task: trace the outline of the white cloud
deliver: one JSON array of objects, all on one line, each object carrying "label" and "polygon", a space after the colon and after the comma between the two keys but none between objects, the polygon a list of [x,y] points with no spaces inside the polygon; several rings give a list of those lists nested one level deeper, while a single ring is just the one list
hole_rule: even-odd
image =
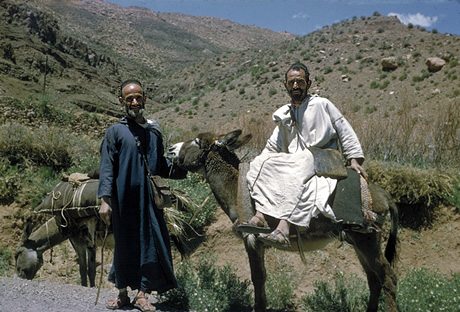
[{"label": "white cloud", "polygon": [[430,27],[436,23],[439,17],[435,16],[426,16],[420,13],[412,14],[389,13],[388,16],[396,16],[403,24],[408,25],[409,23],[417,26],[426,27]]},{"label": "white cloud", "polygon": [[293,19],[309,19],[309,15],[303,12],[298,12],[300,13],[297,13],[293,15],[292,16]]}]

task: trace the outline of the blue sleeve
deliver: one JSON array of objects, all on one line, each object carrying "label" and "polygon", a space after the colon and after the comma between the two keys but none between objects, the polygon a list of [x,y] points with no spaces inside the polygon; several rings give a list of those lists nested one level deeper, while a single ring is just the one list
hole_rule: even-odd
[{"label": "blue sleeve", "polygon": [[173,165],[171,161],[164,156],[164,148],[162,136],[159,131],[156,130],[154,131],[158,138],[158,142],[157,151],[158,152],[157,159],[158,158],[156,171],[158,175],[165,178],[178,179],[182,179],[186,177],[187,171],[179,168]]},{"label": "blue sleeve", "polygon": [[106,133],[101,145],[100,152],[99,186],[98,191],[98,198],[105,197],[112,197],[113,191],[113,185],[114,177],[116,166],[116,162],[118,158],[118,152],[115,145],[115,137],[113,128],[109,128]]}]

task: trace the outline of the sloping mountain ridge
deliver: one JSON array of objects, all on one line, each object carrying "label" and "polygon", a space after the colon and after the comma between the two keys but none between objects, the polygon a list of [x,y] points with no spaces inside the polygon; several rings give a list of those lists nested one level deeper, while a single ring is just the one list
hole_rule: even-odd
[{"label": "sloping mountain ridge", "polygon": [[[40,101],[45,97],[55,107],[61,107],[69,112],[92,112],[101,113],[100,118],[104,119],[107,113],[113,116],[119,114],[116,100],[113,96],[120,81],[129,77],[136,77],[146,82],[148,94],[153,94],[158,85],[158,81],[179,68],[216,54],[228,53],[257,47],[263,42],[280,42],[293,36],[252,27],[241,26],[230,22],[205,17],[196,29],[191,26],[190,18],[180,15],[166,14],[168,22],[162,15],[146,9],[132,8],[126,9],[100,1],[59,1],[47,0],[27,1],[7,0],[0,4],[2,19],[0,26],[0,32],[4,38],[0,46],[3,51],[0,73],[4,82],[0,90],[0,95],[4,94],[7,108],[12,99]],[[237,39],[242,37],[227,29],[234,30],[244,34],[245,40]],[[211,37],[220,39],[220,43],[204,37],[214,33]],[[172,24],[182,24],[181,28]]]},{"label": "sloping mountain ridge", "polygon": [[[156,115],[167,124],[177,123],[184,127],[202,130],[217,124],[218,129],[224,124],[237,125],[241,119],[262,118],[269,123],[271,112],[288,101],[283,84],[285,70],[292,63],[298,60],[308,64],[313,82],[310,91],[330,99],[351,119],[352,123],[357,119],[373,121],[387,119],[388,124],[407,106],[419,120],[419,126],[433,125],[433,116],[450,105],[455,107],[459,100],[458,78],[460,74],[458,63],[460,40],[458,36],[431,33],[415,28],[410,28],[402,24],[394,17],[373,16],[346,21],[326,27],[308,35],[276,45],[272,45],[257,51],[247,51],[238,55],[225,55],[204,61],[192,67],[186,68],[168,77],[153,96],[161,104],[167,99],[171,102]],[[429,72],[425,63],[429,57],[438,57],[447,60],[447,64],[439,72]],[[399,63],[395,70],[384,70],[381,63],[386,57],[392,57]]]},{"label": "sloping mountain ridge", "polygon": [[[6,19],[11,21],[5,32],[9,34],[2,44],[4,51],[9,44],[16,55],[15,65],[3,58],[3,73],[12,74],[17,79],[10,85],[18,97],[27,98],[30,92],[38,95],[42,87],[46,54],[50,56],[48,62],[48,89],[52,97],[59,97],[64,106],[70,102],[88,111],[117,114],[116,99],[113,95],[120,80],[129,76],[135,76],[144,81],[150,101],[147,111],[172,127],[176,125],[184,131],[209,129],[213,124],[235,126],[243,119],[261,117],[269,122],[271,111],[288,101],[282,83],[285,68],[298,59],[309,66],[313,82],[311,91],[329,98],[340,107],[349,118],[383,119],[398,114],[404,102],[430,124],[434,121],[430,116],[446,103],[457,103],[459,90],[456,82],[460,73],[458,63],[459,37],[425,31],[405,26],[394,17],[378,16],[355,18],[332,25],[305,36],[297,38],[252,27],[236,25],[224,20],[155,12],[138,8],[123,8],[100,1],[75,1],[35,0],[31,2],[39,13],[47,11],[42,30],[36,31],[38,38],[24,24],[28,17],[23,14],[22,20]],[[449,61],[442,71],[427,73],[425,61],[430,56],[438,56]],[[382,69],[381,60],[386,57],[395,57],[399,66],[390,72]],[[180,30],[190,30],[190,35],[182,34],[180,38],[188,37],[191,42],[179,46],[173,37]],[[24,40],[32,40],[39,49],[31,54]],[[28,12],[27,5],[18,1],[4,1],[25,6],[23,12]],[[230,43],[232,49],[222,46],[219,42]],[[184,54],[188,55],[189,66],[184,64]],[[13,23],[24,26],[22,34],[14,35],[22,28]],[[47,33],[57,42],[48,42]],[[4,77],[7,86],[11,75]],[[80,60],[67,59],[70,55]],[[28,84],[26,91],[20,88]]]},{"label": "sloping mountain ridge", "polygon": [[268,43],[272,44],[293,38],[293,35],[286,33],[278,33],[252,26],[239,25],[230,21],[209,17],[197,17],[180,14],[155,12],[148,9],[135,7],[123,8],[100,0],[96,1],[80,1],[76,0],[63,2],[56,0],[34,0],[40,6],[52,10],[63,23],[63,29],[67,30],[86,38],[88,41],[97,42],[113,49],[119,54],[133,57],[143,62],[143,64],[153,69],[177,67],[177,64],[187,65],[201,59],[227,51],[236,51],[259,48]]},{"label": "sloping mountain ridge", "polygon": [[[59,15],[48,8],[31,11],[25,3],[21,11],[2,10],[9,0],[0,3],[2,17],[0,26],[2,37],[0,60],[0,122],[16,121],[33,127],[56,122],[36,114],[36,105],[23,109],[29,96],[42,97],[43,74],[48,73],[46,93],[51,94],[47,104],[72,114],[72,119],[92,128],[80,130],[99,139],[109,120],[109,114],[116,115],[116,85],[122,77],[137,75],[147,83],[149,98],[148,111],[151,116],[159,118],[164,126],[194,132],[208,130],[223,130],[244,124],[245,119],[260,122],[259,129],[268,131],[273,127],[269,116],[275,108],[287,101],[282,82],[285,68],[295,60],[301,60],[309,66],[314,81],[312,91],[331,98],[345,113],[359,132],[360,137],[367,138],[366,132],[387,130],[371,124],[381,119],[388,127],[395,123],[400,126],[394,118],[399,114],[405,102],[411,106],[411,113],[418,121],[417,126],[431,127],[445,105],[458,104],[458,77],[460,73],[458,63],[459,37],[426,32],[415,28],[411,29],[392,18],[376,16],[350,20],[326,27],[306,36],[253,49],[233,52],[221,52],[182,68],[160,72],[153,71],[134,55],[132,64],[125,63],[124,57],[78,33],[78,29],[66,31],[65,19],[53,19]],[[455,253],[459,246],[458,241],[448,239],[458,228],[458,213],[441,214],[440,221],[431,229],[425,229],[421,233],[405,229],[402,238],[405,247],[402,254],[403,273],[413,266],[441,267],[444,273],[457,272]],[[197,253],[208,254],[215,250],[219,256],[219,263],[230,263],[239,268],[240,277],[249,278],[247,260],[242,255],[242,243],[235,238],[229,239],[230,231],[228,220],[220,215],[217,224],[212,224],[207,243]],[[344,254],[335,253],[335,245],[328,250],[315,252],[311,261],[314,265],[303,269],[307,278],[302,286],[311,290],[315,275],[331,280],[336,269],[363,274],[349,246]],[[41,271],[41,277],[78,283],[78,272],[72,258],[62,266],[48,263]],[[2,233],[8,245],[15,245],[22,229],[19,222],[13,219],[20,207],[16,207],[8,223],[2,222]],[[425,59],[433,55],[445,58],[448,62],[440,72],[426,73]],[[382,70],[380,60],[388,56],[396,56],[401,62],[398,68],[388,72]],[[290,263],[300,266],[297,254],[290,254]],[[55,33],[58,41],[62,39],[63,46],[52,44]],[[56,124],[67,132],[68,124]],[[270,264],[277,256],[268,254]],[[229,258],[228,249],[237,251]],[[67,253],[62,252],[59,256],[69,258]],[[376,88],[371,87],[372,82],[378,83]],[[442,256],[437,260],[436,252]]]}]

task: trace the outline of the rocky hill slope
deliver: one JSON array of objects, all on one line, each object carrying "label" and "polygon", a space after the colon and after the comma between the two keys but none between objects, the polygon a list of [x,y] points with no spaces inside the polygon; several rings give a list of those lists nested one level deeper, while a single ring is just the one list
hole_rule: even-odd
[{"label": "rocky hill slope", "polygon": [[[458,63],[460,38],[403,25],[397,19],[378,15],[355,18],[337,23],[301,37],[236,24],[223,20],[194,17],[177,14],[162,14],[138,8],[121,8],[101,1],[3,0],[0,6],[0,124],[17,123],[35,129],[49,124],[65,132],[74,132],[99,142],[106,126],[121,114],[116,97],[119,81],[131,76],[138,77],[145,83],[149,100],[147,106],[148,116],[159,119],[166,132],[189,138],[198,131],[216,130],[222,132],[235,127],[249,128],[259,140],[254,143],[259,148],[273,127],[270,116],[275,109],[288,101],[283,85],[284,73],[289,64],[299,60],[309,65],[313,82],[311,91],[329,98],[337,104],[354,126],[367,151],[377,148],[387,148],[389,156],[397,144],[408,149],[425,149],[436,162],[438,142],[449,142],[448,149],[457,153],[451,156],[454,168],[459,168],[460,134],[459,85],[460,67]],[[459,242],[451,235],[459,230],[458,211],[445,208],[439,212],[432,227],[417,231],[402,229],[401,275],[413,266],[422,266],[440,270],[447,274],[457,272]],[[302,267],[297,254],[271,253],[267,255],[274,271],[279,259],[283,259],[305,278],[299,281],[299,293],[311,290],[314,281],[319,278],[332,279],[334,272],[346,270],[358,274],[363,274],[350,247],[337,248],[331,245],[324,251],[315,252],[310,257],[313,266]],[[235,266],[241,278],[249,278],[248,264],[242,255],[243,245],[231,234],[229,221],[220,214],[217,221],[207,230],[207,242],[196,251],[196,255],[217,253],[219,264],[229,263]],[[37,279],[54,279],[61,283],[78,283],[78,275],[71,247],[66,245],[54,255],[59,259],[52,263],[46,262]],[[0,207],[0,246],[16,246],[22,231],[21,208],[14,204]],[[443,65],[435,69],[428,66],[426,61],[435,56]]]},{"label": "rocky hill slope", "polygon": [[[460,67],[458,63],[460,40],[458,36],[427,32],[422,29],[404,26],[394,17],[375,16],[355,18],[331,25],[302,37],[234,24],[225,20],[159,13],[138,8],[123,8],[100,1],[72,1],[38,0],[31,1],[7,0],[0,4],[3,56],[0,60],[0,76],[3,82],[0,91],[4,105],[12,98],[27,102],[33,99],[37,102],[45,100],[76,115],[88,112],[97,119],[105,120],[107,115],[116,116],[119,111],[115,94],[118,83],[126,77],[136,76],[145,82],[150,100],[147,109],[149,115],[159,119],[164,126],[184,132],[237,127],[250,122],[261,123],[261,128],[271,129],[270,114],[287,100],[283,84],[284,73],[289,64],[299,60],[309,65],[313,82],[311,91],[331,99],[356,126],[360,136],[368,133],[367,124],[390,124],[403,110],[410,113],[414,127],[436,128],[438,121],[433,116],[458,104]],[[434,56],[445,65],[434,70],[428,68],[426,61]]]},{"label": "rocky hill slope", "polygon": [[254,27],[242,26],[223,20],[156,13],[147,9],[133,8],[126,9],[100,1],[30,1],[9,0],[0,2],[0,33],[3,39],[1,43],[0,76],[3,82],[0,91],[4,104],[13,99],[26,102],[26,106],[32,102],[48,101],[54,106],[71,112],[91,112],[102,113],[102,119],[107,115],[115,116],[119,113],[115,93],[119,82],[129,77],[136,77],[146,82],[148,94],[154,94],[162,78],[179,69],[216,55],[250,49],[258,49],[265,43],[276,44],[294,36],[287,34],[274,32]]}]

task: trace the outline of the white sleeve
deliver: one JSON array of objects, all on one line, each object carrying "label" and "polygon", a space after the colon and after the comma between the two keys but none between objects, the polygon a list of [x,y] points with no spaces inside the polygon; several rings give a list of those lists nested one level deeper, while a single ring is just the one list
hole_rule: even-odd
[{"label": "white sleeve", "polygon": [[347,160],[354,158],[364,158],[364,156],[361,145],[357,136],[355,132],[350,124],[337,108],[330,101],[327,106],[331,119],[333,126],[337,132],[342,149],[344,155]]}]

